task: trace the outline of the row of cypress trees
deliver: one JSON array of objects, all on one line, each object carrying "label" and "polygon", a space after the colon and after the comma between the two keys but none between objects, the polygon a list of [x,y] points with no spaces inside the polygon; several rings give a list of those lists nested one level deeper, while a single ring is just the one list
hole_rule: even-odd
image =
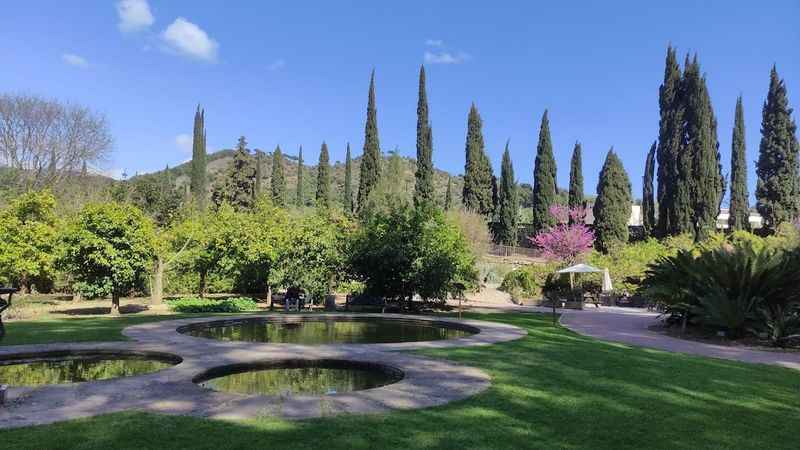
[{"label": "row of cypress trees", "polygon": [[[706,84],[696,56],[690,61],[687,55],[682,73],[676,57],[676,51],[670,46],[667,51],[664,79],[659,92],[660,118],[658,140],[648,152],[643,180],[643,198],[642,209],[645,232],[659,237],[691,232],[700,240],[715,229],[725,189],[717,137],[717,125]],[[800,151],[796,135],[796,125],[791,115],[785,84],[772,66],[768,95],[762,110],[762,135],[757,163],[756,208],[761,215],[765,229],[774,232],[780,224],[796,219],[800,210],[800,177],[798,173],[798,155]],[[745,141],[744,114],[741,95],[736,103],[731,152],[729,227],[733,230],[748,230],[750,214]],[[654,176],[658,177],[658,191],[654,192]]]},{"label": "row of cypress trees", "polygon": [[[716,120],[704,76],[697,57],[685,59],[683,71],[677,61],[675,49],[670,46],[667,51],[664,80],[659,90],[659,138],[651,147],[647,155],[643,180],[642,214],[645,233],[664,236],[690,232],[700,239],[714,229],[725,188],[720,159]],[[800,182],[798,176],[798,143],[784,84],[773,66],[768,96],[763,108],[762,135],[758,163],[757,208],[764,218],[765,226],[771,229],[796,217],[800,208]],[[465,170],[462,197],[463,207],[496,220],[497,241],[510,244],[516,241],[518,194],[507,141],[499,181],[495,177],[485,149],[481,116],[473,103],[468,114],[465,153]],[[599,248],[607,248],[605,242],[627,239],[627,222],[632,198],[629,179],[613,148],[607,155],[598,184],[594,213]],[[355,200],[352,191],[352,159],[348,143],[345,165],[344,206],[347,211],[359,211],[380,178],[382,156],[379,142],[375,96],[375,74],[373,69],[370,79],[364,144],[359,184]],[[549,212],[557,197],[556,174],[548,113],[546,109],[541,119],[534,166],[533,189],[533,233],[539,232],[553,225],[554,219]],[[433,145],[427,98],[425,68],[420,68],[417,113],[417,167],[415,177],[414,204],[434,202],[432,153]],[[737,102],[732,144],[731,172],[730,226],[734,229],[747,229],[749,215],[743,110],[741,96]],[[202,204],[206,188],[204,111],[198,106],[195,117],[191,189]],[[570,165],[569,207],[584,206],[581,144],[576,142]],[[316,199],[321,206],[330,206],[330,165],[327,145],[323,142],[319,163]],[[272,198],[279,206],[285,203],[282,155],[279,146],[273,153]],[[300,148],[296,203],[302,203],[303,152]],[[257,153],[255,191],[261,191],[261,155]],[[448,180],[444,208],[452,208],[452,181]]]}]

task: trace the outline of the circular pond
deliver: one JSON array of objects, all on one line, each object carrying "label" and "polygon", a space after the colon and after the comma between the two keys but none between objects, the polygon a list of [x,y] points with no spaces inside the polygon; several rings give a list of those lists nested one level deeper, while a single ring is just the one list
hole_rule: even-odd
[{"label": "circular pond", "polygon": [[181,358],[171,355],[156,353],[111,352],[48,352],[40,353],[8,355],[0,358],[0,384],[23,387],[92,381],[145,374],[161,370],[181,362]]},{"label": "circular pond", "polygon": [[284,318],[258,318],[198,323],[178,328],[178,332],[192,336],[229,341],[238,341],[268,343],[279,343],[309,345],[332,344],[361,344],[430,341],[460,338],[480,332],[477,328],[455,323],[423,320],[396,319],[367,317],[311,317],[305,318],[296,316]]},{"label": "circular pond", "polygon": [[197,377],[194,381],[201,386],[210,389],[233,393],[256,395],[331,395],[375,388],[398,382],[403,378],[403,373],[398,369],[380,364],[356,361],[334,360],[285,360],[270,362],[226,366],[213,369]]}]

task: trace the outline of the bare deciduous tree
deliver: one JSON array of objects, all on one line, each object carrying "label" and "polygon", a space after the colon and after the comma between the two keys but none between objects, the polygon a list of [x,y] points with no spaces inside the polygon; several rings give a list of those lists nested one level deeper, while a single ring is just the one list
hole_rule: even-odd
[{"label": "bare deciduous tree", "polygon": [[103,160],[109,153],[113,143],[105,118],[85,107],[34,96],[22,95],[0,95],[0,164],[13,168],[13,180],[26,188],[38,188],[56,185],[70,175],[79,173],[84,164],[95,164]]}]

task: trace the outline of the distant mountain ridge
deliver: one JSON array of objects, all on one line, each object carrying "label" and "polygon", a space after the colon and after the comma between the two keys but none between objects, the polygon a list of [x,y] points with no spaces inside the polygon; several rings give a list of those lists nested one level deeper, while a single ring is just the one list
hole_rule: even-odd
[{"label": "distant mountain ridge", "polygon": [[[463,186],[463,175],[452,176],[446,171],[434,169],[434,190],[437,203],[443,206],[447,187],[448,178],[452,177],[452,200],[454,205],[460,205]],[[224,149],[207,155],[207,172],[209,176],[209,188],[214,185],[215,181],[224,174],[233,157],[235,150],[231,149]],[[286,183],[288,200],[292,202],[295,197],[298,168],[298,157],[294,155],[288,155],[284,153],[284,175]],[[313,204],[316,191],[317,165],[304,164],[303,185],[304,202],[309,205]],[[332,185],[334,197],[338,202],[343,198],[345,174],[345,164],[342,160],[332,164]],[[189,184],[191,169],[191,160],[168,169],[177,186],[183,188]],[[415,183],[416,159],[407,157],[401,157],[403,169],[403,182],[407,187],[408,192],[413,193]],[[269,190],[270,177],[272,166],[272,152],[264,152],[266,156],[262,160],[262,185]],[[358,189],[361,156],[352,159],[352,185],[354,197]],[[131,178],[164,175],[164,170],[139,175]],[[388,154],[384,154],[384,167],[388,160]],[[252,155],[258,149],[250,149]]]}]

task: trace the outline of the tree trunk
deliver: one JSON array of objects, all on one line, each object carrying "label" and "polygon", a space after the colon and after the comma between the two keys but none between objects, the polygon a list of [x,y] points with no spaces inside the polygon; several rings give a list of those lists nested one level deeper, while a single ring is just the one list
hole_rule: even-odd
[{"label": "tree trunk", "polygon": [[207,272],[208,271],[204,270],[200,272],[199,293],[199,298],[204,298],[206,289],[207,277]]},{"label": "tree trunk", "polygon": [[112,294],[112,303],[110,313],[113,316],[119,316],[120,314],[120,298],[119,294],[115,292],[115,293]]},{"label": "tree trunk", "polygon": [[161,304],[163,301],[163,281],[164,263],[162,258],[158,256],[155,262],[152,282],[151,295],[151,304]]},{"label": "tree trunk", "polygon": [[269,303],[269,308],[271,312],[273,309],[272,295],[272,291],[271,284],[267,284],[267,299]]}]

